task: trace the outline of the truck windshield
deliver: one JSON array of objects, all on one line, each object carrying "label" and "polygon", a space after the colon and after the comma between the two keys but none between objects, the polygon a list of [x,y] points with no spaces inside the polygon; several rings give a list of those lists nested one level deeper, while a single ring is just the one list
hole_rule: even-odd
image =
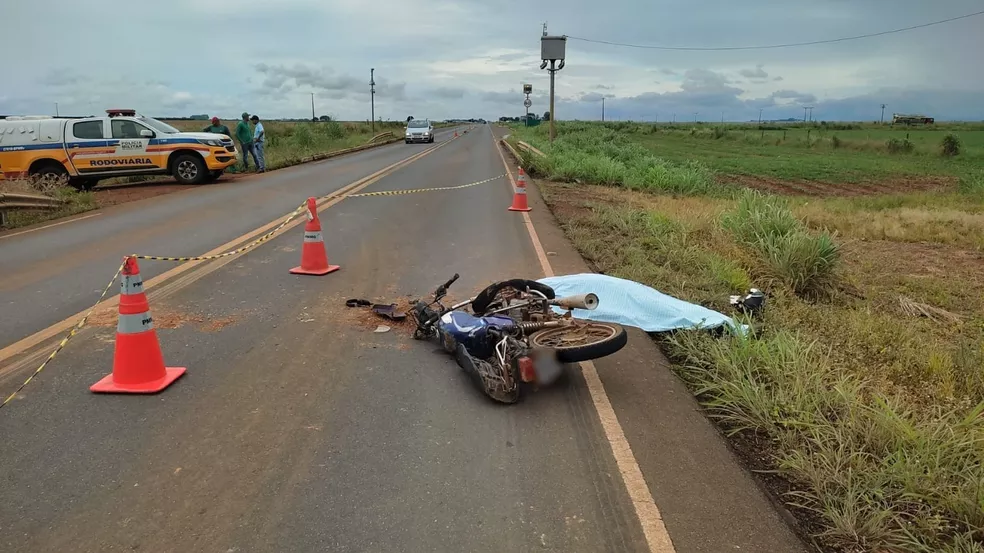
[{"label": "truck windshield", "polygon": [[151,127],[158,132],[166,134],[172,134],[179,133],[179,130],[167,124],[152,118],[146,117],[141,117],[140,121]]}]

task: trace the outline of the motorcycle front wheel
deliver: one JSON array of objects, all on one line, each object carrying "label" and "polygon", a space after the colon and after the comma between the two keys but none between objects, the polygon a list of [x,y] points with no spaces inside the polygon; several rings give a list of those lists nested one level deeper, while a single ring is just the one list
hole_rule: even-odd
[{"label": "motorcycle front wheel", "polygon": [[559,362],[566,363],[573,363],[595,359],[610,355],[622,349],[627,343],[627,333],[620,325],[606,322],[581,322],[575,325],[565,326],[543,330],[530,335],[529,341],[534,348],[546,348],[555,350]]}]

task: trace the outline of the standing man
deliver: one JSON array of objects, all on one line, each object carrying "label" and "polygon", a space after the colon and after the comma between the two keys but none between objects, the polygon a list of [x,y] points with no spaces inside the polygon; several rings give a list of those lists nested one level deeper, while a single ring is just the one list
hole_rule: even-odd
[{"label": "standing man", "polygon": [[254,153],[259,173],[265,172],[265,158],[264,154],[265,136],[264,128],[257,115],[253,114],[251,118],[252,123],[254,124],[253,145]]},{"label": "standing man", "polygon": [[243,170],[248,172],[249,168],[248,160],[251,153],[255,164],[259,169],[260,165],[253,145],[253,133],[249,125],[248,119],[249,115],[247,112],[243,112],[241,118],[237,125],[236,132],[236,137],[240,144],[240,148],[243,153]]},{"label": "standing man", "polygon": [[231,132],[227,126],[221,124],[219,117],[212,117],[210,126],[207,127],[202,131],[207,133],[222,134],[232,138]]}]

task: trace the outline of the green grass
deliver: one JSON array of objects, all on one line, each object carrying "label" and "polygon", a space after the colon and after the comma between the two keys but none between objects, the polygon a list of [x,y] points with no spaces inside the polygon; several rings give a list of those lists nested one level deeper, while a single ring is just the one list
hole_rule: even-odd
[{"label": "green grass", "polygon": [[834,287],[839,248],[827,232],[811,233],[801,221],[795,217],[784,199],[745,189],[739,196],[737,206],[723,218],[722,225],[734,235],[738,242],[757,251],[768,268],[768,276],[781,281],[797,294],[809,297],[816,297],[830,292]]},{"label": "green grass", "polygon": [[530,156],[525,160],[532,174],[566,182],[624,186],[631,189],[687,194],[724,195],[728,192],[714,181],[712,172],[702,163],[690,160],[672,162],[658,156],[614,130],[569,124],[564,127],[565,133],[552,144],[546,140],[546,126],[532,127],[516,133],[517,138],[525,140],[545,153],[546,157]]},{"label": "green grass", "polygon": [[[984,543],[984,266],[973,248],[984,232],[982,206],[962,194],[787,200],[750,191],[733,198],[642,193],[617,188],[541,182],[537,184],[578,250],[601,272],[647,284],[674,296],[730,314],[728,296],[755,286],[767,288],[768,300],[764,314],[748,321],[757,332],[747,337],[680,332],[661,340],[679,376],[685,380],[710,415],[729,434],[746,436],[736,444],[761,443],[766,450],[749,452],[770,460],[767,467],[789,482],[791,491],[780,496],[797,515],[808,521],[818,543],[830,551],[980,552]],[[959,318],[954,320],[914,316],[899,307],[903,296],[929,310],[942,309]],[[824,295],[803,294],[802,283],[817,277]],[[867,238],[879,227],[891,231],[877,239]],[[963,220],[938,218],[942,213],[962,214]],[[840,229],[837,235],[825,233],[827,225]],[[935,236],[947,242],[926,243]]]},{"label": "green grass", "polygon": [[[681,125],[620,122],[600,123],[557,121],[558,143],[567,142],[570,135],[589,133],[607,137],[617,136],[618,144],[630,144],[641,147],[670,166],[683,166],[696,161],[706,169],[725,178],[729,175],[760,177],[783,180],[851,183],[932,177],[960,179],[977,172],[984,162],[984,125],[963,124],[909,129],[872,125],[846,125],[853,128],[835,131],[832,125],[730,125],[691,124]],[[511,132],[517,138],[539,146],[547,144],[547,126],[530,127],[513,126]],[[953,133],[961,143],[961,154],[953,157],[940,156],[940,146],[946,135]],[[911,144],[911,152],[904,145],[896,154],[889,151],[889,144]],[[584,182],[601,183],[594,178]]]}]

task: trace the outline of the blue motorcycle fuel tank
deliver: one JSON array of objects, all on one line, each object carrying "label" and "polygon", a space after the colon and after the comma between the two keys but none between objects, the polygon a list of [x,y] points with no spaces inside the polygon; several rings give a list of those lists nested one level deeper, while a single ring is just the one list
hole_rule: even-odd
[{"label": "blue motorcycle fuel tank", "polygon": [[490,327],[506,329],[515,325],[514,321],[508,317],[496,316],[477,317],[468,313],[460,311],[449,311],[442,316],[438,326],[442,344],[447,351],[453,352],[457,343],[461,343],[473,355],[484,358],[492,355],[494,344],[489,340],[488,331]]}]

